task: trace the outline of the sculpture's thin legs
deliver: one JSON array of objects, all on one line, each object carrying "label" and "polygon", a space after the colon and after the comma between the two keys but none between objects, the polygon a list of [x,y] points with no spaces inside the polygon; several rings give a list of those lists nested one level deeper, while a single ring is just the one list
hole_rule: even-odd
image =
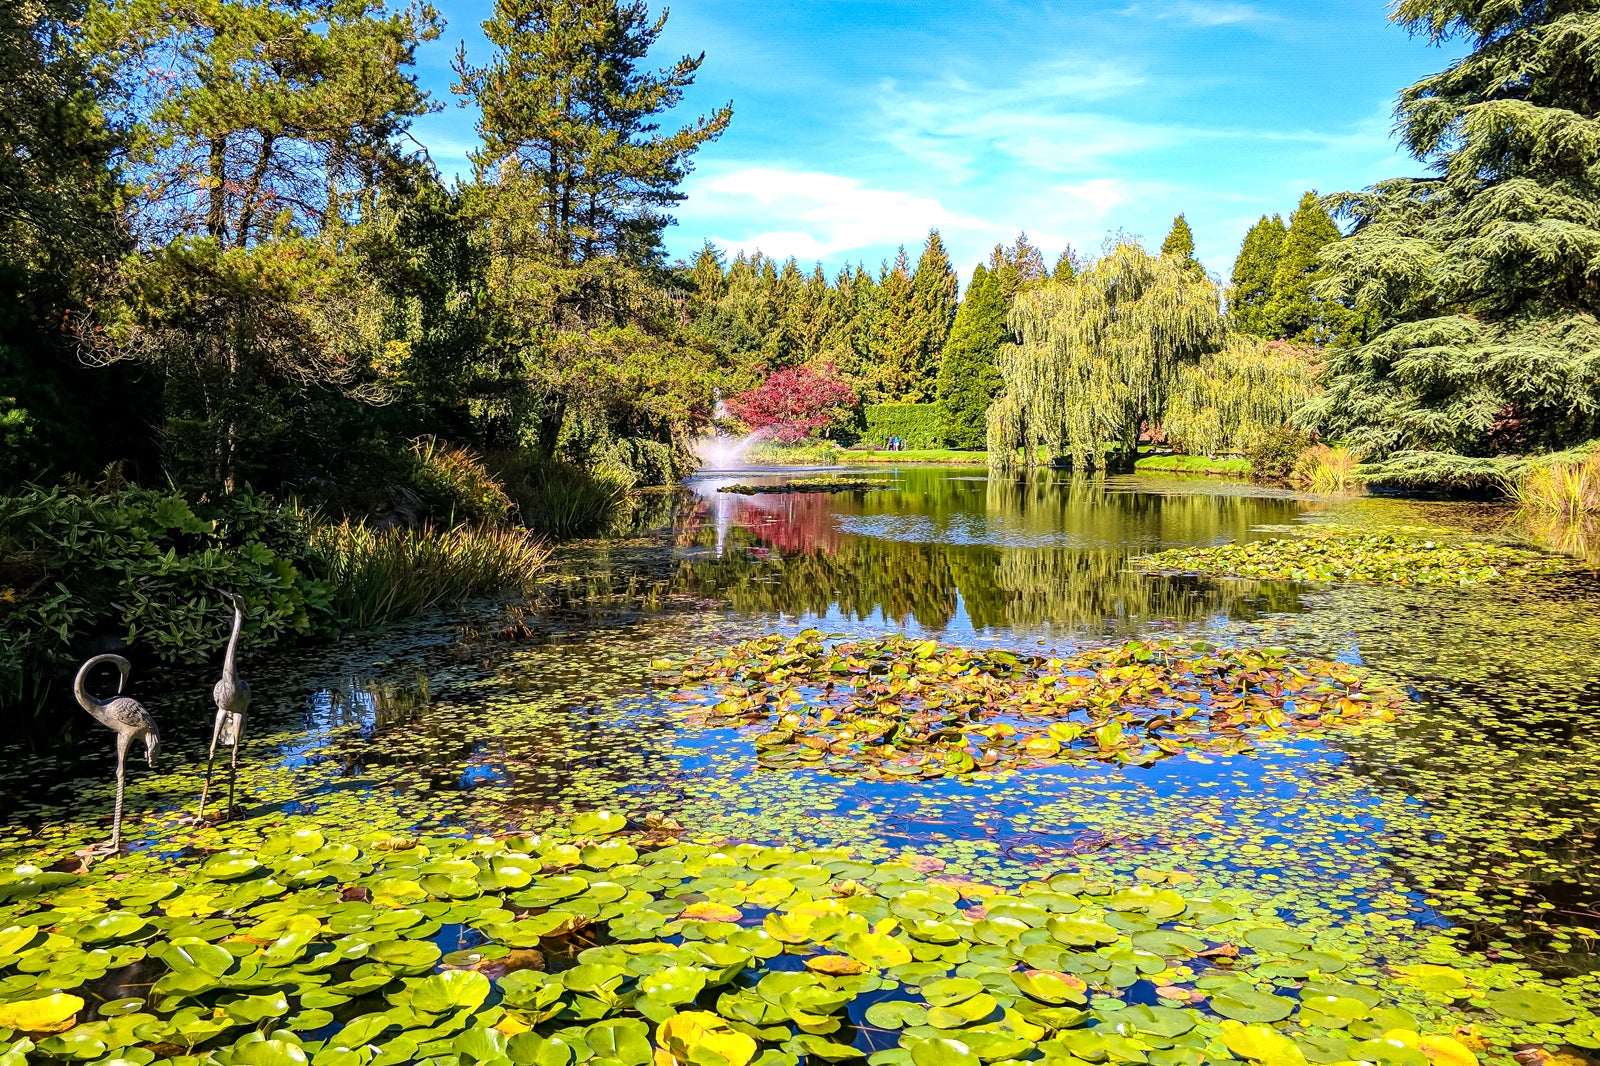
[{"label": "sculpture's thin legs", "polygon": [[214,752],[214,747],[212,753],[208,758],[206,774],[200,799],[197,820],[203,822],[205,817],[204,813],[213,772]]},{"label": "sculpture's thin legs", "polygon": [[120,849],[120,840],[125,783],[125,760],[130,737],[126,733],[118,736],[117,749],[117,766],[116,789],[112,839],[110,843],[110,852],[115,855]]},{"label": "sculpture's thin legs", "polygon": [[229,790],[228,811],[230,818],[235,810],[235,784],[239,743],[236,742],[231,751],[229,774]]}]

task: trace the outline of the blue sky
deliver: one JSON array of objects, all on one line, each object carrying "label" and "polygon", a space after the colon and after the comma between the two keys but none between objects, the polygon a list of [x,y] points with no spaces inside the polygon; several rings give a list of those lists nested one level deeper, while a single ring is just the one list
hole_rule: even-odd
[{"label": "blue sky", "polygon": [[[968,0],[962,3],[879,0],[677,0],[659,47],[661,65],[686,52],[707,52],[699,78],[683,108],[684,120],[731,99],[733,127],[700,153],[667,244],[672,255],[691,256],[703,240],[835,268],[861,259],[874,267],[904,242],[914,257],[930,227],[938,226],[963,277],[996,244],[1025,229],[1051,261],[1067,243],[1092,254],[1109,231],[1126,230],[1158,245],[1177,212],[1188,214],[1203,263],[1226,273],[1245,231],[1263,213],[1289,213],[1303,191],[1354,188],[1421,167],[1397,149],[1391,130],[1398,89],[1455,58],[1388,22],[1384,0]],[[416,132],[445,174],[464,173],[475,119],[449,95],[449,60],[462,40],[477,61],[488,57],[479,26],[492,4],[473,0],[440,4],[450,25],[420,56],[422,81],[448,108],[418,122]]]}]

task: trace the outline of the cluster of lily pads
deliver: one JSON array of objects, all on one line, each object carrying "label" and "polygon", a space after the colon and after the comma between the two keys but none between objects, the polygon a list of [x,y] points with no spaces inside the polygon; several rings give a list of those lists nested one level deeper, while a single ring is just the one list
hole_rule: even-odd
[{"label": "cluster of lily pads", "polygon": [[725,650],[655,663],[657,685],[679,689],[673,699],[693,705],[705,724],[765,726],[755,741],[763,767],[809,767],[887,777],[936,777],[1054,763],[1110,762],[1147,765],[1193,748],[1224,753],[1250,750],[1252,734],[1319,731],[1392,718],[1403,697],[1390,689],[1368,687],[1362,670],[1334,661],[1293,661],[1283,649],[1231,649],[1136,641],[1061,658],[996,649],[972,649],[894,635],[879,639],[835,643],[814,628],[793,636],[767,635]]},{"label": "cluster of lily pads", "polygon": [[23,865],[0,878],[0,1063],[213,1064],[220,1066],[384,1066],[407,1063],[561,1066],[786,1066],[866,1060],[872,1066],[962,1066],[1146,1062],[1161,1066],[1227,1061],[1465,1066],[1506,1055],[1471,1026],[1476,1019],[1507,1026],[1530,1043],[1600,1046],[1600,1018],[1547,992],[1509,984],[1495,969],[1427,963],[1376,970],[1278,920],[1272,907],[1197,889],[1192,876],[1148,871],[1126,883],[1103,883],[1065,872],[1008,891],[930,876],[914,861],[864,862],[844,851],[685,842],[663,832],[627,836],[623,817],[603,811],[578,816],[567,832],[468,838],[341,834],[302,820],[265,830],[256,845],[171,861],[136,855],[72,874]]},{"label": "cluster of lily pads", "polygon": [[1400,530],[1375,531],[1326,525],[1294,529],[1295,536],[1166,550],[1137,560],[1137,565],[1146,571],[1308,582],[1374,582],[1396,584],[1463,585],[1555,574],[1568,568],[1563,560],[1522,548],[1470,540],[1450,542],[1420,531]]},{"label": "cluster of lily pads", "polygon": [[777,483],[761,485],[737,484],[720,487],[719,492],[747,495],[767,494],[828,493],[886,489],[892,487],[886,478],[870,478],[833,475],[820,475],[811,477],[786,479]]}]

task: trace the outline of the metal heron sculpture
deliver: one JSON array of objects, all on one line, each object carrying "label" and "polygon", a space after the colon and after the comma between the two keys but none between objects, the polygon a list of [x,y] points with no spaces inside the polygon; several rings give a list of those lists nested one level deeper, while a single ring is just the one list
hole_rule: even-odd
[{"label": "metal heron sculpture", "polygon": [[251,697],[249,684],[237,674],[236,655],[244,619],[242,603],[236,595],[229,595],[234,612],[233,625],[225,657],[222,676],[212,689],[217,711],[209,753],[205,780],[199,806],[198,819],[202,821],[212,779],[213,767],[219,745],[230,748],[229,781],[227,815],[232,815],[238,754],[243,737],[244,719]]},{"label": "metal heron sculpture", "polygon": [[[147,710],[136,700],[122,695],[132,666],[127,659],[115,654],[103,654],[91,658],[80,667],[74,682],[75,695],[81,706],[100,723],[115,732],[117,760],[115,807],[111,842],[89,849],[97,854],[114,854],[121,849],[121,828],[124,797],[126,756],[135,741],[144,741],[147,763],[153,768],[161,745],[156,724]],[[118,695],[107,700],[102,700],[90,694],[86,684],[89,671],[103,663],[115,663],[120,673]]]}]

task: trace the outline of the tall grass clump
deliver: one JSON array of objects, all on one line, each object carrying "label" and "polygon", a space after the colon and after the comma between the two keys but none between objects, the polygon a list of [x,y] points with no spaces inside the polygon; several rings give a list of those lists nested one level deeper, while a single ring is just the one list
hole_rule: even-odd
[{"label": "tall grass clump", "polygon": [[458,604],[471,596],[509,589],[527,590],[545,565],[551,551],[531,533],[522,529],[464,526],[443,530],[432,527],[380,529],[348,521],[322,526],[311,537],[321,576],[332,588],[333,609],[348,625],[367,626],[414,616],[441,604]]},{"label": "tall grass clump", "polygon": [[1600,513],[1600,451],[1579,460],[1570,462],[1553,462],[1531,467],[1508,485],[1509,493],[1523,511],[1573,517]]},{"label": "tall grass clump", "polygon": [[1290,480],[1294,484],[1319,494],[1334,494],[1350,492],[1363,486],[1359,473],[1360,459],[1347,447],[1318,444],[1305,449],[1296,461]]},{"label": "tall grass clump", "polygon": [[410,480],[432,516],[449,524],[503,524],[509,519],[515,507],[511,498],[479,456],[466,449],[445,444],[430,436],[416,438],[412,445],[413,467]]},{"label": "tall grass clump", "polygon": [[527,526],[550,537],[564,539],[596,535],[611,529],[628,509],[632,497],[633,479],[624,471],[609,468],[593,472],[568,464],[519,452],[495,455],[490,462]]}]

